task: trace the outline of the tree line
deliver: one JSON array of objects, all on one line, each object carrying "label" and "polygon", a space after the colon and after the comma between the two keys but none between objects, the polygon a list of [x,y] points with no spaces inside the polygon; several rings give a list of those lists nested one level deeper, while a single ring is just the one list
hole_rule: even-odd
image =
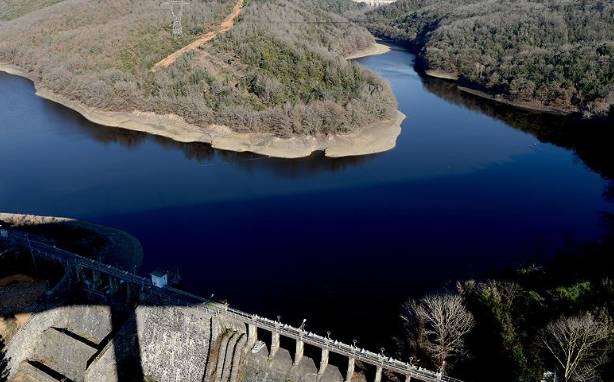
[{"label": "tree line", "polygon": [[547,266],[528,265],[513,271],[507,271],[492,280],[460,282],[451,290],[408,301],[403,307],[401,316],[406,333],[399,340],[399,355],[415,364],[423,365],[469,381],[492,381],[527,382],[540,380],[569,382],[610,381],[614,376],[614,266],[611,256],[614,241],[611,232],[605,241],[560,254]]},{"label": "tree line", "polygon": [[150,69],[158,61],[219,24],[234,6],[235,0],[193,0],[185,7],[183,21],[184,37],[171,37],[171,14],[156,0],[107,0],[103,2],[89,0],[70,4],[62,2],[38,9],[0,25],[0,61],[10,62],[28,70],[43,86],[86,105],[113,111],[137,110],[176,114],[197,125],[222,124],[241,132],[266,132],[285,137],[296,134],[322,134],[345,133],[393,115],[397,104],[386,82],[343,58],[345,54],[373,44],[373,38],[365,28],[351,24],[340,14],[356,7],[351,2],[328,0],[305,2],[297,0],[248,1],[234,27],[199,50],[186,54],[168,69],[152,73]]},{"label": "tree line", "polygon": [[376,35],[406,42],[418,53],[420,65],[427,69],[433,69],[459,76],[463,84],[494,95],[501,95],[513,102],[543,106],[563,112],[578,112],[587,117],[613,115],[614,95],[614,2],[603,0],[588,1],[522,0],[489,1],[485,0],[400,0],[393,4],[368,12],[369,27]]}]

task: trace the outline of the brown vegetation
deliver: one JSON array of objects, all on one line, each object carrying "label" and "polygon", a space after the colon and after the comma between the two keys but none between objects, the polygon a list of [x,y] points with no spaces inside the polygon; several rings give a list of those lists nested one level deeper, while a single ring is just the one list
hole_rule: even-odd
[{"label": "brown vegetation", "polygon": [[[281,136],[344,133],[380,120],[392,117],[397,105],[387,84],[367,71],[343,59],[343,55],[372,44],[373,39],[366,29],[349,23],[335,11],[350,6],[348,0],[320,0],[308,3],[297,0],[277,0],[247,3],[233,28],[197,49],[183,55],[167,68],[152,73],[151,69],[160,60],[216,28],[236,4],[233,0],[191,1],[184,11],[184,36],[178,39],[171,38],[171,14],[156,0],[131,1],[127,0],[80,0],[54,4],[0,24],[0,60],[22,67],[41,85],[63,96],[91,107],[112,111],[148,111],[163,114],[177,114],[193,124],[204,127],[213,124],[225,125],[238,132],[266,132]],[[311,23],[315,20],[336,23]]]},{"label": "brown vegetation", "polygon": [[506,0],[502,1],[470,0],[441,1],[437,0],[400,0],[393,4],[373,11],[368,15],[373,21],[370,27],[376,34],[407,42],[417,50],[422,67],[457,77],[461,83],[512,103],[545,110],[563,112],[582,112],[586,117],[612,115],[614,100],[614,4],[610,1],[582,1]]},{"label": "brown vegetation", "polygon": [[563,381],[585,381],[598,379],[597,369],[607,361],[608,341],[612,334],[612,329],[608,317],[597,318],[589,313],[571,317],[562,317],[549,323],[540,337],[541,344],[546,348],[548,352],[556,361],[562,372]]},{"label": "brown vegetation", "polygon": [[443,373],[446,371],[446,364],[452,358],[457,358],[463,354],[465,350],[464,338],[470,331],[474,324],[473,316],[465,307],[462,297],[457,294],[437,294],[424,297],[417,301],[410,301],[404,305],[404,312],[402,317],[406,325],[408,339],[412,344],[415,354],[425,354],[436,368]]},{"label": "brown vegetation", "polygon": [[153,71],[168,67],[176,62],[178,58],[187,53],[196,50],[206,43],[212,40],[220,34],[226,32],[231,29],[234,24],[235,20],[239,15],[244,2],[243,0],[237,0],[231,12],[219,26],[216,30],[208,32],[200,37],[196,40],[184,47],[166,57],[162,60],[154,65]]}]

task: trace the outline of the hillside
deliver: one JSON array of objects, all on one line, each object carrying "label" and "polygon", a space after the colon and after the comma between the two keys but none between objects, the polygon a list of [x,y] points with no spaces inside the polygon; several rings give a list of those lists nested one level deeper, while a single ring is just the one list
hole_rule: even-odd
[{"label": "hillside", "polygon": [[[396,102],[387,84],[369,72],[345,60],[344,55],[372,44],[373,38],[366,29],[347,23],[328,23],[346,21],[336,13],[353,8],[352,4],[343,0],[322,0],[307,3],[297,0],[248,1],[232,28],[194,51],[188,52],[167,68],[152,71],[154,64],[219,26],[236,4],[234,0],[192,1],[185,7],[183,22],[184,35],[180,38],[171,38],[171,13],[162,1],[96,0],[59,1],[47,0],[11,1],[0,1],[0,62],[12,64],[24,70],[39,86],[86,106],[107,111],[126,112],[137,111],[179,115],[195,126],[223,125],[238,133],[270,133],[279,137],[328,135],[351,132],[369,124],[395,116]],[[326,22],[322,23],[305,22],[314,20]]]},{"label": "hillside", "polygon": [[63,0],[30,0],[26,1],[22,0],[2,0],[0,3],[0,21],[9,21],[13,19],[17,18],[26,14],[46,7],[62,1]]},{"label": "hillside", "polygon": [[409,43],[418,53],[421,65],[432,74],[454,78],[458,77],[461,85],[486,92],[490,96],[499,95],[501,100],[532,108],[565,113],[580,112],[589,117],[611,114],[614,103],[614,4],[610,1],[574,1],[524,0],[520,1],[460,0],[447,1],[429,0],[400,0],[395,3],[370,12],[368,16],[372,21],[369,28],[376,34]]}]

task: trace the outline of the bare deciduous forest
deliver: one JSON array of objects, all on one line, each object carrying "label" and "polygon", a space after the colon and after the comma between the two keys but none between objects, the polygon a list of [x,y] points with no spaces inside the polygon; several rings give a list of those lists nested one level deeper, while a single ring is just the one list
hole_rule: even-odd
[{"label": "bare deciduous forest", "polygon": [[396,108],[396,102],[387,84],[369,72],[345,60],[343,55],[371,44],[374,40],[366,29],[352,24],[327,22],[345,20],[339,13],[353,7],[350,3],[326,0],[305,3],[297,0],[276,0],[248,2],[233,29],[196,51],[188,53],[167,69],[152,73],[151,68],[156,62],[195,39],[224,19],[234,5],[230,0],[192,1],[185,7],[183,22],[184,36],[171,38],[171,14],[162,1],[146,0],[137,2],[123,0],[60,2],[50,0],[2,1],[0,5],[0,61],[14,64],[28,71],[42,86],[92,107],[116,111],[140,110],[176,114],[197,125],[223,124],[242,132],[272,132],[278,135],[344,133],[390,116]]},{"label": "bare deciduous forest", "polygon": [[611,115],[614,102],[614,5],[611,1],[547,0],[506,0],[502,1],[468,0],[441,1],[437,0],[400,0],[395,3],[369,12],[371,30],[378,35],[409,43],[418,53],[422,67],[459,75],[461,83],[494,94],[499,94],[514,102],[533,103],[535,107],[544,106],[564,112],[582,112],[586,117]]}]

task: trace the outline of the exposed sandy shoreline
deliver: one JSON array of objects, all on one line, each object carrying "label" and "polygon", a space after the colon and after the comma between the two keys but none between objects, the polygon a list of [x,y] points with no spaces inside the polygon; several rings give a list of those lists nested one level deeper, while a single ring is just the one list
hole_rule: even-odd
[{"label": "exposed sandy shoreline", "polygon": [[435,78],[448,80],[457,81],[459,78],[457,74],[445,72],[438,70],[426,70],[425,73],[428,76]]},{"label": "exposed sandy shoreline", "polygon": [[347,60],[351,60],[360,58],[374,55],[378,55],[388,53],[391,49],[390,47],[380,43],[376,42],[369,47],[355,52],[345,57]]},{"label": "exposed sandy shoreline", "polygon": [[502,96],[494,95],[481,91],[461,86],[456,86],[460,91],[471,94],[476,96],[512,106],[517,108],[526,110],[558,115],[571,115],[574,111],[555,108],[542,105],[534,103],[526,102],[522,102],[512,101]]},{"label": "exposed sandy shoreline", "polygon": [[[536,103],[512,101],[502,96],[490,94],[486,92],[457,85],[457,88],[462,92],[471,94],[475,96],[512,106],[520,109],[558,115],[568,115],[573,113],[574,111],[555,108],[541,105]],[[426,76],[451,81],[458,81],[459,78],[457,74],[436,70],[428,69],[424,71]]]},{"label": "exposed sandy shoreline", "polygon": [[[340,157],[373,154],[389,150],[395,147],[397,138],[401,131],[400,126],[405,117],[402,113],[397,112],[394,118],[374,123],[349,134],[329,136],[299,136],[286,139],[273,136],[272,134],[238,133],[225,126],[215,125],[200,127],[189,123],[179,116],[171,114],[161,115],[150,112],[112,112],[90,107],[41,87],[24,71],[13,65],[0,63],[0,71],[30,79],[34,82],[38,96],[57,103],[74,110],[92,122],[102,125],[138,131],[165,137],[181,142],[202,142],[211,144],[212,148],[240,152],[248,152],[280,158],[299,158],[309,156],[312,152],[323,150],[327,157]],[[381,52],[383,48],[377,48],[377,52]]]},{"label": "exposed sandy shoreline", "polygon": [[8,64],[2,63],[0,63],[0,70],[1,72],[5,72],[9,74],[18,76],[26,78],[34,82],[33,80],[27,73],[16,66]]}]

